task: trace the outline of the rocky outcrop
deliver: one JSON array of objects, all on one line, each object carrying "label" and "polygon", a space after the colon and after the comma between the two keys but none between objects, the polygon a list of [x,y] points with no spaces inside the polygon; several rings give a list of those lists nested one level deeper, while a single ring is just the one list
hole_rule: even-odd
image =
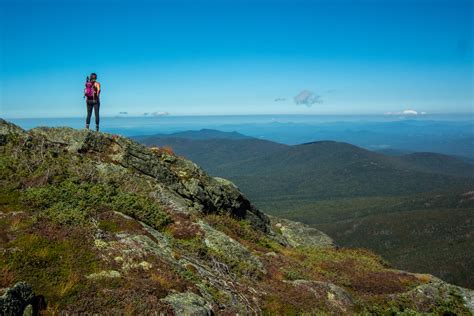
[{"label": "rocky outcrop", "polygon": [[472,290],[449,284],[437,278],[431,276],[431,281],[428,283],[420,285],[407,292],[396,295],[393,295],[393,299],[399,301],[411,301],[416,302],[417,306],[424,307],[422,311],[427,313],[433,311],[429,308],[432,306],[448,306],[453,303],[453,300],[459,300],[459,303],[465,306],[473,316],[474,314],[474,290]]},{"label": "rocky outcrop", "polygon": [[208,175],[204,171],[191,161],[176,156],[165,151],[153,150],[123,137],[102,133],[93,132],[86,130],[75,130],[67,127],[55,128],[36,128],[26,132],[15,125],[2,120],[0,124],[0,142],[6,142],[7,138],[13,135],[21,136],[27,139],[35,138],[65,148],[72,153],[94,156],[104,162],[119,165],[150,177],[162,184],[170,191],[182,198],[191,209],[205,213],[228,213],[240,218],[249,220],[254,227],[266,233],[271,233],[268,217],[249,202],[235,186],[223,183]]},{"label": "rocky outcrop", "polygon": [[6,315],[4,316],[13,315],[22,315],[26,308],[30,305],[30,310],[33,302],[34,297],[34,293],[30,285],[24,282],[18,282],[13,287],[5,289],[4,294],[0,298],[0,315]]}]

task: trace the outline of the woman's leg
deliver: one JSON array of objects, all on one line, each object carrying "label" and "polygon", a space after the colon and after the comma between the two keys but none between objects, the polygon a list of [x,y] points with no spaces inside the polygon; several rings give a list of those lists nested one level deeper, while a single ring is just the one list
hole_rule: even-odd
[{"label": "woman's leg", "polygon": [[92,114],[92,109],[93,105],[88,102],[86,102],[87,111],[86,124],[86,125],[87,130],[89,127]]},{"label": "woman's leg", "polygon": [[98,132],[99,128],[100,117],[99,113],[100,107],[100,102],[98,102],[94,104],[94,113],[95,117],[96,129]]}]

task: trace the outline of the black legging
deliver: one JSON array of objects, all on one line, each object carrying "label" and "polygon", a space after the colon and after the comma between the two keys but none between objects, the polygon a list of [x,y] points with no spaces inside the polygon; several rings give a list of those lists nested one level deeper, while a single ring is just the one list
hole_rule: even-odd
[{"label": "black legging", "polygon": [[99,125],[100,118],[99,113],[100,105],[100,101],[96,102],[93,102],[87,101],[87,113],[86,124],[89,125],[90,123],[91,118],[92,114],[92,109],[94,109],[95,122],[98,127]]}]

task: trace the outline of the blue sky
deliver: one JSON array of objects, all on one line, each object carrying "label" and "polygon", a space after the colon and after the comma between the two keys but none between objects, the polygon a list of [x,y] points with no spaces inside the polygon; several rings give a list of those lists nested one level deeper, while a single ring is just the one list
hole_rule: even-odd
[{"label": "blue sky", "polygon": [[[295,0],[223,1],[75,1],[1,0],[0,5],[1,46],[0,99],[0,116],[9,118],[30,117],[75,117],[83,115],[85,106],[82,94],[85,76],[96,71],[103,86],[102,113],[111,116],[125,111],[130,115],[157,112],[167,112],[174,115],[243,114],[379,114],[413,109],[419,112],[438,113],[473,112],[473,1],[408,1],[301,1]],[[308,98],[296,105],[294,98],[303,91]]]}]

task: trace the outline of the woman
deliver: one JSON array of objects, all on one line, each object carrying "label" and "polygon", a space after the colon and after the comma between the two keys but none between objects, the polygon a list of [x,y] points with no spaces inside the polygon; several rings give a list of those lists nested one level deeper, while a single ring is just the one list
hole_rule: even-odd
[{"label": "woman", "polygon": [[84,91],[84,95],[86,99],[87,111],[86,125],[86,129],[89,129],[90,122],[92,114],[92,110],[94,109],[94,113],[96,126],[96,131],[99,131],[99,124],[100,118],[99,114],[100,104],[100,98],[101,88],[100,84],[97,80],[97,76],[95,73],[91,73],[90,77],[87,77]]}]

